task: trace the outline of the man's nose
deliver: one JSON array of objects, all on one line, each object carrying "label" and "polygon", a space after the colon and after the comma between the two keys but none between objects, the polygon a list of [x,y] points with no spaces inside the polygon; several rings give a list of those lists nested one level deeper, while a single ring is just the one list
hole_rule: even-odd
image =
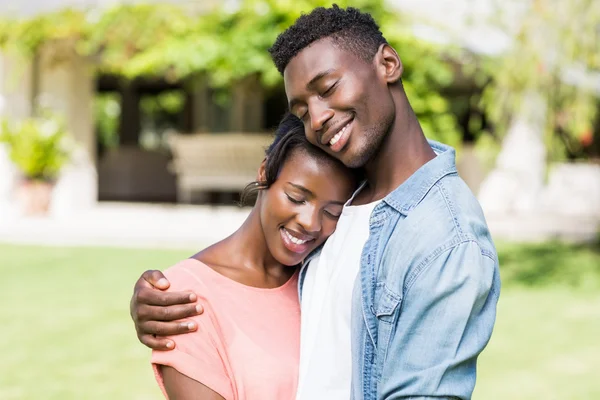
[{"label": "man's nose", "polygon": [[[334,112],[322,101],[316,101],[309,104],[310,126],[311,130],[315,132],[322,133],[325,123],[330,120],[334,116]],[[320,135],[317,135],[319,140],[320,140]]]}]

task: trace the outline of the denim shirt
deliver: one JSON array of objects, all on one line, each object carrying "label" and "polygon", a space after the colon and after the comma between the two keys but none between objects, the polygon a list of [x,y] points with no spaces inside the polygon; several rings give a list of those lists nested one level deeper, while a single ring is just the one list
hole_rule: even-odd
[{"label": "denim shirt", "polygon": [[[440,143],[429,141],[438,156],[423,166],[378,204],[370,217],[370,234],[362,253],[360,271],[355,284],[352,303],[352,398],[357,400],[394,399],[470,399],[474,388],[477,357],[489,341],[493,329],[500,286],[498,258],[482,211],[475,197],[457,173],[454,149]],[[304,267],[300,277],[300,294],[306,271]]]}]

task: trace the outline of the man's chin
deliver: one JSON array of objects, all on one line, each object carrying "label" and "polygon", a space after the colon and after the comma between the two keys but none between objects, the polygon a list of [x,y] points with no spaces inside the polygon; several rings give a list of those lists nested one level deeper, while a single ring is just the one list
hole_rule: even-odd
[{"label": "man's chin", "polygon": [[349,150],[344,153],[340,160],[346,167],[351,168],[361,168],[365,166],[368,161],[369,157],[365,154],[360,152],[353,152]]}]

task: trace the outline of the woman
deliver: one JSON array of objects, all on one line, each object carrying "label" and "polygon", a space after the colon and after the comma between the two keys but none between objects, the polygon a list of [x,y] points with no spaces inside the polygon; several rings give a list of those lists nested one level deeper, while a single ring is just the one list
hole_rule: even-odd
[{"label": "woman", "polygon": [[353,172],[306,140],[302,123],[295,116],[287,115],[282,121],[258,171],[258,179],[245,189],[244,198],[257,194],[257,200],[247,219],[238,230],[229,237],[168,269],[165,274],[171,283],[170,291],[192,290],[199,296],[205,309],[203,314],[194,318],[199,327],[195,333],[170,338],[176,343],[175,349],[167,352],[153,351],[152,360],[158,382],[166,396],[171,399],[293,399],[296,393],[299,359],[300,315],[297,285],[299,264],[333,233],[343,206],[357,187],[357,178]]}]

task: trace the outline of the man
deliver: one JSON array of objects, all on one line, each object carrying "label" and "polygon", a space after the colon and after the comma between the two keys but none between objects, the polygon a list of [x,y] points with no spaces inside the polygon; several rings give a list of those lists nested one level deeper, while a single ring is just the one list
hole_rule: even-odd
[{"label": "man", "polygon": [[[270,52],[277,67],[283,75],[290,111],[303,120],[309,141],[350,167],[365,167],[367,183],[344,210],[335,233],[301,273],[300,286],[302,317],[299,399],[409,399],[470,398],[475,385],[476,359],[490,339],[500,287],[497,255],[481,210],[475,198],[457,174],[454,150],[442,144],[427,141],[406,96],[401,79],[403,68],[398,54],[385,40],[371,16],[352,8],[333,8],[318,8],[300,18],[278,38]],[[183,321],[170,322],[196,314],[195,294],[161,292],[169,286],[159,271],[147,271],[137,283],[131,307],[140,340],[151,348],[166,349],[172,342],[152,335],[180,334],[196,328]]]}]

